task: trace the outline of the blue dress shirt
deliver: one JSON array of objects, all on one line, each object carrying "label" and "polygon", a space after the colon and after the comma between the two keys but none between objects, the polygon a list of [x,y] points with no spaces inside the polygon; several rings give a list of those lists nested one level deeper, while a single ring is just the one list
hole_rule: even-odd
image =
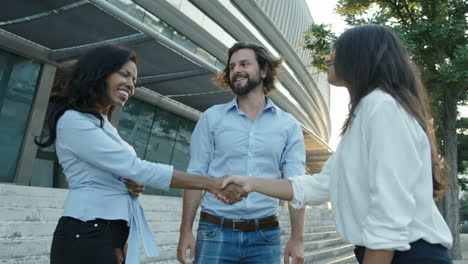
[{"label": "blue dress shirt", "polygon": [[122,182],[123,177],[145,185],[164,190],[168,189],[172,180],[173,166],[158,164],[142,160],[137,157],[134,149],[119,136],[116,129],[108,122],[107,117],[103,116],[105,122],[101,129],[100,121],[93,116],[68,109],[58,121],[57,127],[56,152],[69,186],[69,192],[65,202],[63,215],[86,221],[99,218],[109,220],[125,220],[130,228],[129,243],[126,259],[126,263],[133,264],[139,263],[139,237],[142,241],[148,257],[154,257],[158,255],[158,251],[138,200],[139,199],[130,195],[126,187]]},{"label": "blue dress shirt", "polygon": [[[191,158],[188,169],[189,173],[220,177],[229,174],[279,179],[282,171],[285,178],[305,174],[305,148],[302,130],[297,120],[290,114],[280,109],[267,97],[266,105],[253,122],[239,107],[236,98],[225,104],[214,106],[205,111],[198,122],[192,135],[190,149]],[[232,219],[251,219],[264,217],[276,214],[278,209],[278,200],[258,193],[253,192],[245,199],[233,205],[225,205],[207,192],[201,202],[202,210],[208,213]]]}]

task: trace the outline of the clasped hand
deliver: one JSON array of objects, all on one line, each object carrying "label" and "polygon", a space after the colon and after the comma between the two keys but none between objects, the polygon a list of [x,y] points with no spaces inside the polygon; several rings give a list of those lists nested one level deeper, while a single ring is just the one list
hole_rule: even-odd
[{"label": "clasped hand", "polygon": [[246,177],[231,175],[226,175],[216,179],[218,183],[217,185],[218,187],[215,191],[211,191],[216,198],[226,204],[233,204],[238,202],[247,197],[250,191],[247,187],[246,183],[241,179]]}]

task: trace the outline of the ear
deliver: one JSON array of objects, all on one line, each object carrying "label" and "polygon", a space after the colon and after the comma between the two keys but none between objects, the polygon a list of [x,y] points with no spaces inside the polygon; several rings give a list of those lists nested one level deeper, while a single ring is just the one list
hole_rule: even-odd
[{"label": "ear", "polygon": [[265,67],[260,71],[260,75],[262,79],[265,79],[268,73],[268,71],[267,67]]}]

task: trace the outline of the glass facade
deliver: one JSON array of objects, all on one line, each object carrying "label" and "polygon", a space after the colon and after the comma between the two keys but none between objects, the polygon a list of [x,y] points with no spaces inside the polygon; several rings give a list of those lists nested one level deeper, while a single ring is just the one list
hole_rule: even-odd
[{"label": "glass facade", "polygon": [[0,182],[14,182],[15,176],[27,126],[41,68],[41,64],[8,52],[0,50],[0,147],[0,169]]},{"label": "glass facade", "polygon": [[[189,148],[190,138],[196,122],[192,121],[160,108],[136,99],[130,99],[122,110],[118,128],[119,133],[123,139],[133,146],[139,157],[149,161],[173,165],[176,170],[186,171],[189,161]],[[167,192],[160,191],[146,186],[145,194],[153,194],[173,196],[181,196],[182,191],[178,189],[172,189]]]}]

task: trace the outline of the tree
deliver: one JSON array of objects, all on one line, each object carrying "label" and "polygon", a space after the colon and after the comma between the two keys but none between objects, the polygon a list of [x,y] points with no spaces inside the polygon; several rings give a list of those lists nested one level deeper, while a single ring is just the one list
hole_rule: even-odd
[{"label": "tree", "polygon": [[[454,243],[450,253],[454,259],[461,259],[461,253],[459,243],[459,202],[458,195],[459,191],[457,161],[459,162],[457,147],[457,105],[466,105],[468,98],[468,43],[466,33],[468,31],[466,15],[468,7],[463,0],[338,0],[336,10],[344,19],[348,25],[354,25],[374,23],[384,25],[393,29],[404,42],[413,60],[418,66],[421,72],[421,76],[429,92],[434,108],[436,127],[441,150],[448,164],[448,180],[451,191],[438,201],[439,208],[452,232]],[[317,41],[331,39],[330,32],[325,25],[312,25],[305,35],[304,47],[313,52],[312,65],[318,69],[323,69],[323,58],[330,53],[330,43],[326,44]]]}]

